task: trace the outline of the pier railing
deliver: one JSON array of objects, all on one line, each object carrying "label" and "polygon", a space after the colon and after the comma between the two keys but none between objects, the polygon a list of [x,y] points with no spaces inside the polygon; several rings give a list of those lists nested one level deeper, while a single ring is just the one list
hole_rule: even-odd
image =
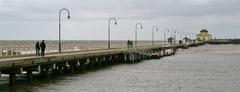
[{"label": "pier railing", "polygon": [[[35,49],[35,45],[37,41],[0,41],[0,57],[9,56],[16,56],[29,55],[33,55],[36,53]],[[62,41],[62,52],[70,52],[83,51],[94,50],[107,49],[107,41],[92,41],[88,40],[90,41]],[[46,43],[46,53],[57,53],[58,51],[58,41],[45,41]],[[111,44],[111,48],[127,48],[127,41],[112,41]],[[151,41],[138,41],[138,42],[137,46],[151,46],[152,45]],[[164,41],[156,41],[155,40],[154,45],[163,45],[164,43]],[[133,47],[136,47],[136,46],[134,46],[134,40],[133,42]],[[166,42],[165,43],[166,45]]]}]

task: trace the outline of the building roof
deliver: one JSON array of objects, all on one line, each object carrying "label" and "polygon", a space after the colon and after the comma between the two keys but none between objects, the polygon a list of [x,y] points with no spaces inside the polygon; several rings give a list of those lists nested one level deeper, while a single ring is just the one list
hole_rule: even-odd
[{"label": "building roof", "polygon": [[207,29],[201,29],[200,33],[201,32],[208,32]]}]

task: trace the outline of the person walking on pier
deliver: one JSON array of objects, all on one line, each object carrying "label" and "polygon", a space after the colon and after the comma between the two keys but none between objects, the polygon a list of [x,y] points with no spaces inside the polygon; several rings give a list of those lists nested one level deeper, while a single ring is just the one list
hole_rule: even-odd
[{"label": "person walking on pier", "polygon": [[131,48],[133,48],[133,41],[131,39],[130,44]]},{"label": "person walking on pier", "polygon": [[129,41],[128,39],[127,44],[128,50],[130,47],[130,39]]},{"label": "person walking on pier", "polygon": [[40,56],[40,46],[38,40],[35,46],[36,52],[36,56]]},{"label": "person walking on pier", "polygon": [[43,39],[40,45],[41,49],[41,56],[44,57],[45,53],[46,44],[45,43]]}]

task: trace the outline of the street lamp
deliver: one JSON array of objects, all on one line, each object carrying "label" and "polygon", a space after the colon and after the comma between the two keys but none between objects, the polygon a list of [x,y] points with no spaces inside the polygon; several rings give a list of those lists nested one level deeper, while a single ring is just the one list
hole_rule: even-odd
[{"label": "street lamp", "polygon": [[70,13],[68,9],[64,8],[62,8],[59,12],[59,51],[61,54],[61,15],[62,11],[67,11],[68,15],[67,18],[70,19]]},{"label": "street lamp", "polygon": [[172,39],[171,44],[174,43],[175,45],[176,33],[176,29],[171,29],[171,37]]},{"label": "street lamp", "polygon": [[177,42],[177,35],[179,34],[177,28],[174,32],[174,36],[175,40],[174,38],[174,44],[178,43]]},{"label": "street lamp", "polygon": [[195,33],[192,34],[193,38],[193,43],[196,38],[194,34]]},{"label": "street lamp", "polygon": [[169,28],[164,28],[164,43],[165,45],[167,41],[166,40],[166,29],[167,31],[168,32],[169,32]]},{"label": "street lamp", "polygon": [[[155,24],[152,29],[152,47],[154,44],[154,31],[159,31],[158,30],[158,28]],[[155,30],[155,29],[156,29],[157,30]]]},{"label": "street lamp", "polygon": [[137,23],[135,29],[135,46],[137,46],[137,28],[139,24],[142,30],[143,27],[141,23]]},{"label": "street lamp", "polygon": [[190,43],[191,43],[192,37],[190,32],[188,32],[189,42]]},{"label": "street lamp", "polygon": [[112,17],[110,19],[109,17],[108,24],[108,49],[110,49],[110,24],[111,20],[114,20],[116,26],[117,24],[116,18]]},{"label": "street lamp", "polygon": [[181,31],[180,34],[180,40],[183,40],[183,37],[184,31]]},{"label": "street lamp", "polygon": [[171,44],[170,42],[171,46],[173,42],[176,42],[174,41],[175,29],[172,28],[170,32],[171,38]]},{"label": "street lamp", "polygon": [[174,32],[175,29],[171,29],[171,37],[173,40]]}]

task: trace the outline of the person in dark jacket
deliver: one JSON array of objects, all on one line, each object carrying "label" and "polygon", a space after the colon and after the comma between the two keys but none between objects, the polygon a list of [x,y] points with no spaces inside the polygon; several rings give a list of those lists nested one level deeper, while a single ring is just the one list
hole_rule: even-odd
[{"label": "person in dark jacket", "polygon": [[131,49],[133,46],[133,41],[131,39],[130,44]]},{"label": "person in dark jacket", "polygon": [[43,56],[44,58],[46,45],[43,39],[40,45],[41,49],[41,56]]},{"label": "person in dark jacket", "polygon": [[128,40],[127,43],[127,47],[129,50],[130,46],[130,40]]},{"label": "person in dark jacket", "polygon": [[36,56],[40,56],[40,46],[38,40],[35,46],[36,52]]}]

